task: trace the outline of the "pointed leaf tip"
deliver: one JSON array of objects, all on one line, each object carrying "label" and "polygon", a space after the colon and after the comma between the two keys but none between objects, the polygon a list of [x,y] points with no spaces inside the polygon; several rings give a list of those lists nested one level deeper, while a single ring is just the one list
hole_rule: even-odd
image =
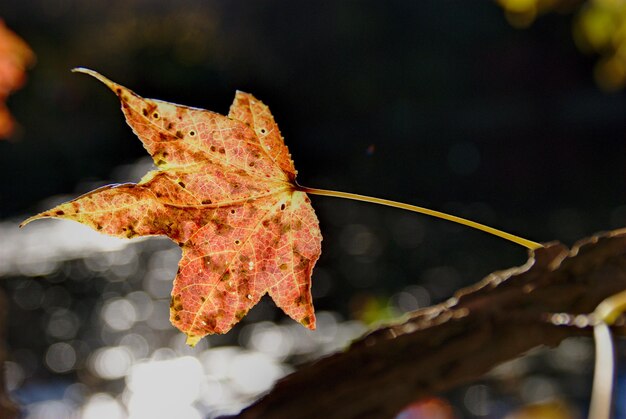
[{"label": "pointed leaf tip", "polygon": [[186,344],[193,348],[199,342],[202,337],[201,336],[187,335]]},{"label": "pointed leaf tip", "polygon": [[41,216],[40,215],[36,215],[28,218],[21,223],[19,224],[19,228],[22,228],[31,222],[37,219],[41,218]]},{"label": "pointed leaf tip", "polygon": [[72,72],[77,73],[81,73],[89,75],[95,78],[100,81],[111,89],[115,91],[115,89],[120,86],[101,74],[93,70],[83,67],[76,67],[71,70]]}]

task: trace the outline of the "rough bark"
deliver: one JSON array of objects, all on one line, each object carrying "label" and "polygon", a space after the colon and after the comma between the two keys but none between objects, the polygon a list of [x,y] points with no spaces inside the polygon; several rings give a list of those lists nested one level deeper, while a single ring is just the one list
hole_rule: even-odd
[{"label": "rough bark", "polygon": [[[270,393],[239,414],[239,418],[391,418],[406,405],[420,397],[447,390],[477,378],[499,364],[516,357],[535,347],[542,345],[553,347],[569,336],[591,335],[591,326],[557,325],[550,321],[552,313],[586,314],[592,312],[603,299],[626,288],[626,229],[590,237],[576,244],[571,250],[559,243],[551,243],[531,254],[523,266],[493,273],[474,285],[458,291],[455,296],[444,303],[414,312],[402,323],[381,328],[353,343],[349,349],[305,366],[278,382]],[[618,327],[617,332],[625,332]]]}]

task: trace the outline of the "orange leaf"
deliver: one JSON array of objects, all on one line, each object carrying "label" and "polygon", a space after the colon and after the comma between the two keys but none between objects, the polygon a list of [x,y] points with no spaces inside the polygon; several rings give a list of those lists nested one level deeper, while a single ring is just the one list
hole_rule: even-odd
[{"label": "orange leaf", "polygon": [[53,217],[75,220],[107,234],[119,237],[166,235],[179,244],[183,251],[172,293],[170,321],[188,336],[187,342],[192,345],[207,334],[228,332],[267,292],[286,314],[311,329],[316,327],[310,291],[311,272],[321,252],[321,235],[316,216],[307,196],[295,183],[296,171],[287,148],[268,107],[248,93],[237,92],[228,117],[208,111],[141,97],[91,70],[76,69],[100,80],[118,95],[127,121],[153,159],[158,169],[150,172],[138,183],[106,186],[26,220],[23,224],[39,218]]},{"label": "orange leaf", "polygon": [[11,92],[15,91],[22,87],[26,79],[25,72],[26,68],[34,61],[34,55],[32,51],[24,41],[6,27],[3,21],[0,18],[0,138],[6,138],[12,134],[14,127],[14,121],[4,103]]}]

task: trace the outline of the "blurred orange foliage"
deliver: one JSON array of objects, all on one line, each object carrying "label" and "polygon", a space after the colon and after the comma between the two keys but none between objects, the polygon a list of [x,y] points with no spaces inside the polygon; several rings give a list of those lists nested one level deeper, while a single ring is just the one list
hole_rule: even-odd
[{"label": "blurred orange foliage", "polygon": [[507,415],[504,419],[580,419],[579,415],[563,401],[553,400],[555,401],[548,401],[543,403],[527,405]]},{"label": "blurred orange foliage", "polygon": [[0,138],[8,138],[13,132],[15,123],[5,103],[7,98],[10,94],[23,86],[26,80],[25,69],[33,63],[35,58],[34,54],[28,45],[18,36],[8,28],[0,18]]},{"label": "blurred orange foliage", "polygon": [[458,419],[451,405],[443,399],[432,397],[433,398],[428,398],[417,401],[411,404],[404,409],[396,416],[396,419]]}]

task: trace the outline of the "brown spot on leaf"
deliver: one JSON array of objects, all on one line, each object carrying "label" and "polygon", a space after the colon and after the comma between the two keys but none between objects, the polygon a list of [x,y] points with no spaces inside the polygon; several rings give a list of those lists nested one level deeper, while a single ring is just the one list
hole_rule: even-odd
[{"label": "brown spot on leaf", "polygon": [[296,261],[294,268],[297,271],[304,270],[308,267],[310,260],[295,250],[293,252],[295,261]]},{"label": "brown spot on leaf", "polygon": [[[170,182],[163,182],[164,176],[156,177],[130,192],[126,187],[102,189],[77,200],[82,208],[81,220],[102,231],[106,213],[107,233],[115,230],[126,236],[164,234],[183,247],[184,259],[178,269],[171,301],[172,319],[178,327],[188,334],[190,343],[209,333],[225,333],[246,314],[259,297],[262,290],[277,289],[273,294],[280,306],[300,318],[308,314],[302,322],[306,326],[315,322],[310,305],[310,271],[317,258],[320,237],[315,216],[311,207],[299,207],[298,216],[287,221],[282,210],[288,209],[293,188],[276,188],[285,179],[294,179],[295,171],[287,149],[268,110],[249,95],[239,93],[228,117],[201,110],[193,110],[173,104],[163,106],[165,114],[160,114],[161,107],[154,101],[142,98],[114,84],[127,120],[135,132],[142,133],[141,138],[156,164]],[[202,136],[193,124],[199,120],[206,121],[206,127],[218,127],[220,131],[212,137],[208,133],[201,148],[178,139]],[[296,253],[292,262],[283,234],[292,234],[297,227],[298,233],[290,237],[295,248],[307,249],[307,257]],[[302,295],[285,288],[294,281],[278,282],[285,276],[292,277],[302,288]],[[258,290],[251,285],[264,270],[263,281]],[[192,285],[209,292],[179,292]],[[79,207],[62,206],[66,215],[78,212]],[[192,324],[182,312],[183,306],[196,321]],[[258,234],[251,234],[260,221],[264,230]],[[279,247],[287,253],[277,260],[276,251]],[[193,194],[181,193],[182,187],[193,190]],[[194,168],[182,175],[181,166]],[[41,216],[55,216],[56,208]],[[213,205],[215,209],[199,206],[200,201],[204,205]],[[263,144],[258,144],[258,138],[263,134]],[[240,254],[245,240],[245,255]],[[157,125],[147,124],[148,118]],[[215,158],[218,153],[225,157]]]},{"label": "brown spot on leaf", "polygon": [[61,216],[65,214],[66,213],[62,210],[58,210],[54,213],[57,215]]},{"label": "brown spot on leaf", "polygon": [[126,237],[128,238],[132,238],[138,235],[136,231],[135,230],[133,225],[127,225],[129,226],[125,229],[126,231]]},{"label": "brown spot on leaf", "polygon": [[233,230],[232,226],[221,221],[216,219],[212,219],[211,221],[215,226],[215,230],[216,234],[220,235],[224,235],[228,233]]}]

